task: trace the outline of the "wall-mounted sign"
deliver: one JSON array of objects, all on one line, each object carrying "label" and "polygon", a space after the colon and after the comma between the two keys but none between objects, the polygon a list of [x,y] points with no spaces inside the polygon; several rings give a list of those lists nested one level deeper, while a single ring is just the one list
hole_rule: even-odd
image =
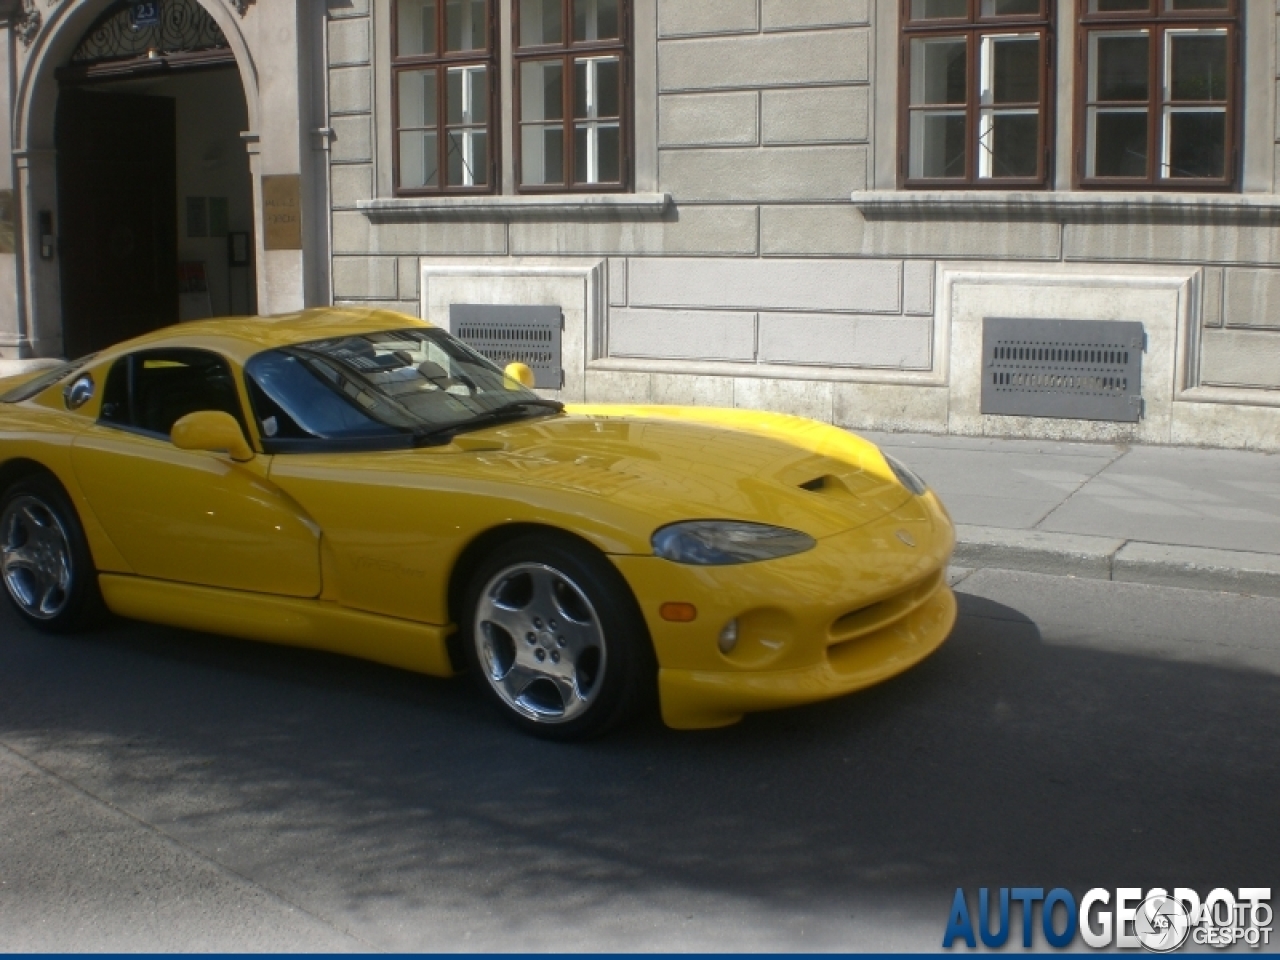
[{"label": "wall-mounted sign", "polygon": [[209,222],[209,237],[222,237],[227,235],[229,231],[229,199],[225,197],[208,197]]},{"label": "wall-mounted sign", "polygon": [[13,190],[0,190],[0,254],[11,254],[15,252]]},{"label": "wall-mounted sign", "polygon": [[208,224],[208,214],[207,199],[203,197],[197,197],[187,196],[186,201],[187,238],[204,238],[209,235]]},{"label": "wall-mounted sign", "polygon": [[179,299],[179,321],[185,321],[208,318],[213,315],[211,300],[205,265],[203,261],[185,261],[178,264]]},{"label": "wall-mounted sign", "polygon": [[129,9],[131,28],[137,30],[146,27],[158,26],[161,21],[160,3],[156,0],[142,0],[142,2],[133,2]]},{"label": "wall-mounted sign", "polygon": [[230,232],[228,236],[228,261],[230,266],[239,267],[248,266],[250,257],[250,234],[246,232]]},{"label": "wall-mounted sign", "polygon": [[268,175],[262,177],[263,227],[264,246],[266,250],[302,250],[301,198],[301,175],[287,175]]}]

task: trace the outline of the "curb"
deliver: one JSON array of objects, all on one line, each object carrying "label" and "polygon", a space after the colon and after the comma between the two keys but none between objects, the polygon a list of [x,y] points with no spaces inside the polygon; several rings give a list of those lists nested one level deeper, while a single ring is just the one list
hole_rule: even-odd
[{"label": "curb", "polygon": [[1280,555],[1158,544],[1094,536],[964,525],[956,525],[957,543],[951,564],[965,568],[990,567],[1054,575],[1276,597],[1280,597]]}]

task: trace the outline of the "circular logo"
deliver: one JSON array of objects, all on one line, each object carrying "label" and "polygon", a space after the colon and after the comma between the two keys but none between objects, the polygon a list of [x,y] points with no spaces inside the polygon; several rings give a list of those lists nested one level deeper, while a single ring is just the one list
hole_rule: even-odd
[{"label": "circular logo", "polygon": [[1190,917],[1184,904],[1178,900],[1164,895],[1150,896],[1140,904],[1134,918],[1134,932],[1142,947],[1152,952],[1165,953],[1176,950],[1186,942],[1190,931]]}]

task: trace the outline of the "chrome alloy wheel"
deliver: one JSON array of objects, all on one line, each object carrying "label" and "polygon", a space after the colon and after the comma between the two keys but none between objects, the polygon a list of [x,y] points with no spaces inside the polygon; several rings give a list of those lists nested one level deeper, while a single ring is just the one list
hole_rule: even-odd
[{"label": "chrome alloy wheel", "polygon": [[582,589],[563,573],[540,563],[519,563],[503,569],[490,579],[481,592],[476,608],[474,642],[490,685],[506,705],[534,722],[556,724],[572,720],[590,707],[600,687],[606,666],[605,636],[598,615]]},{"label": "chrome alloy wheel", "polygon": [[0,570],[9,593],[22,610],[33,618],[44,620],[52,619],[62,612],[71,599],[72,575],[71,549],[68,536],[60,519],[45,503],[33,496],[17,496],[7,504],[0,519]]}]

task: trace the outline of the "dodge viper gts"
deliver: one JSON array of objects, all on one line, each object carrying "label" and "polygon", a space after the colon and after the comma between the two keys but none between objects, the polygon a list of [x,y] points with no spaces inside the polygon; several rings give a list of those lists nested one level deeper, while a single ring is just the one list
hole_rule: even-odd
[{"label": "dodge viper gts", "polygon": [[396,313],[333,308],[267,318],[232,318],[181,324],[51,369],[0,380],[0,564],[7,595],[23,620],[52,633],[84,628],[106,613],[236,637],[323,649],[439,676],[467,670],[501,713],[532,734],[565,741],[599,734],[654,702],[671,728],[707,728],[731,724],[749,712],[821,700],[873,685],[918,663],[944,642],[957,612],[944,572],[955,538],[947,512],[919,477],[868,442],[833,426],[767,412],[670,406],[563,405],[534,393],[527,366],[501,368],[438,327]]}]

